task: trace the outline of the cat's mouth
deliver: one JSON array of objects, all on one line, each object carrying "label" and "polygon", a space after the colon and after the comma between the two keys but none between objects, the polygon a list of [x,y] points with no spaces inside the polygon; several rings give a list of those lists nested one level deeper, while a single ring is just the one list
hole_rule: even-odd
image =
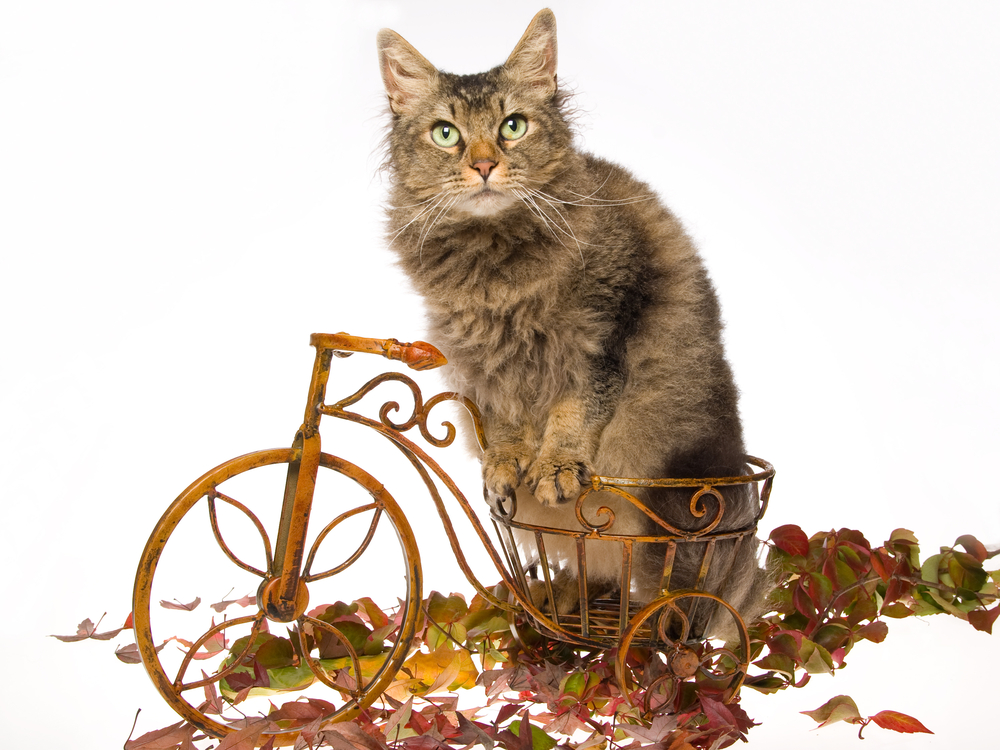
[{"label": "cat's mouth", "polygon": [[504,211],[516,202],[516,197],[505,191],[499,191],[485,183],[483,186],[467,196],[457,207],[466,212],[478,216],[492,216]]}]

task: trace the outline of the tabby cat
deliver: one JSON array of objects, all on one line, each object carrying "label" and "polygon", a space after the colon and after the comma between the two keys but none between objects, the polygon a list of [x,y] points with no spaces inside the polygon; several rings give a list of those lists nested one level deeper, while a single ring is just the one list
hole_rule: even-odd
[{"label": "tabby cat", "polygon": [[[555,17],[550,10],[538,12],[506,62],[484,73],[460,76],[438,70],[397,33],[384,28],[377,37],[380,68],[391,112],[387,165],[391,178],[388,233],[401,266],[426,301],[431,340],[448,356],[451,386],[480,406],[488,447],[482,457],[483,486],[490,501],[517,493],[517,519],[558,528],[579,528],[574,503],[590,476],[680,477],[727,476],[744,473],[744,449],[734,381],[723,351],[719,306],[706,269],[677,219],[627,170],[575,148],[566,92],[557,84]],[[745,544],[735,559],[717,551],[712,563],[716,578],[727,574],[726,598],[748,616],[755,615],[768,581],[757,565],[754,544]],[[616,587],[623,559],[617,545],[587,542],[587,580],[592,592]],[[547,550],[562,566],[554,601],[543,604],[566,612],[577,606],[575,546]],[[646,493],[642,501],[665,521],[692,529],[687,492],[660,490]],[[664,549],[651,546],[637,563],[635,598],[646,601],[660,591]],[[627,502],[605,496],[619,532],[656,534],[657,526]],[[759,505],[744,491],[730,497],[721,530],[752,526]],[[675,563],[671,589],[693,585],[697,563],[692,555]]]}]

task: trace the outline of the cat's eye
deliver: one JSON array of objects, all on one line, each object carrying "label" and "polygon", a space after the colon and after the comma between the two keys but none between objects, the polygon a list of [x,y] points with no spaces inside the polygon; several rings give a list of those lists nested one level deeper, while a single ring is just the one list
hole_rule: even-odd
[{"label": "cat's eye", "polygon": [[507,117],[500,128],[500,136],[506,140],[516,140],[521,138],[527,133],[528,125],[526,118],[518,114]]},{"label": "cat's eye", "polygon": [[460,132],[455,126],[447,122],[442,121],[434,125],[431,131],[431,136],[434,143],[440,147],[445,148],[449,148],[457,145],[460,139]]}]

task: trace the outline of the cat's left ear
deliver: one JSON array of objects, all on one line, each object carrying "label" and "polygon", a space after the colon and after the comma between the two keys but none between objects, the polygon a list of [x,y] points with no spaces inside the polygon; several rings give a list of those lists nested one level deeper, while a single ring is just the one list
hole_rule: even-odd
[{"label": "cat's left ear", "polygon": [[556,72],[557,50],[555,16],[551,10],[543,9],[535,15],[516,47],[507,60],[504,66],[513,72],[519,80],[528,82],[542,89],[546,96],[550,96],[556,92]]},{"label": "cat's left ear", "polygon": [[437,76],[437,69],[409,43],[398,34],[390,29],[382,29],[377,36],[377,42],[380,70],[391,109],[394,114],[413,113],[415,102],[431,93],[433,83]]}]

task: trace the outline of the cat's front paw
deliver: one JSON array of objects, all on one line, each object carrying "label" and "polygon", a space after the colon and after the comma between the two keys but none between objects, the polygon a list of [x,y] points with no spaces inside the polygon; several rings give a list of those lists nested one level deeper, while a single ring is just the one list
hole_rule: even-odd
[{"label": "cat's front paw", "polygon": [[539,458],[528,472],[525,481],[536,499],[543,505],[551,507],[575,501],[581,493],[584,485],[589,481],[590,471],[587,465],[582,461],[570,459],[549,461]]},{"label": "cat's front paw", "polygon": [[482,469],[484,489],[487,498],[491,503],[512,496],[520,484],[528,462],[527,456],[514,450],[500,450],[488,449],[482,460]]}]

